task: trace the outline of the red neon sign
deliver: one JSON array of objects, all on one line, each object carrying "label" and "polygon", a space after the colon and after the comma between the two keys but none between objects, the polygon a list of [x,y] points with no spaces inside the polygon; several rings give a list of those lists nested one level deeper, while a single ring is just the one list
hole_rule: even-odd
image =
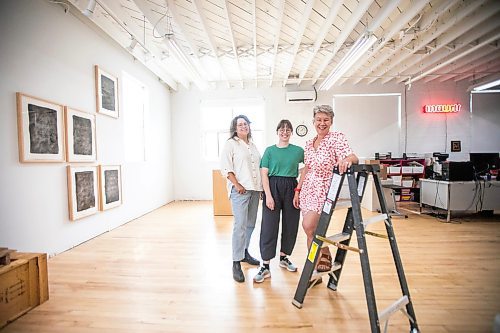
[{"label": "red neon sign", "polygon": [[460,111],[462,106],[458,103],[454,104],[437,104],[425,105],[423,108],[424,113],[455,113]]}]

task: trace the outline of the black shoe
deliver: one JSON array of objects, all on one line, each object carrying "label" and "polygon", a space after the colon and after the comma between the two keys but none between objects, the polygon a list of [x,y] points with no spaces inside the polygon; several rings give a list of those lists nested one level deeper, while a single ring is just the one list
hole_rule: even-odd
[{"label": "black shoe", "polygon": [[240,282],[240,283],[245,281],[245,277],[241,269],[241,266],[239,261],[235,261],[234,260],[232,269],[233,273],[233,278],[236,282]]},{"label": "black shoe", "polygon": [[251,265],[258,266],[260,265],[260,261],[254,258],[249,254],[248,250],[245,250],[245,256],[243,260],[240,261],[245,262]]}]

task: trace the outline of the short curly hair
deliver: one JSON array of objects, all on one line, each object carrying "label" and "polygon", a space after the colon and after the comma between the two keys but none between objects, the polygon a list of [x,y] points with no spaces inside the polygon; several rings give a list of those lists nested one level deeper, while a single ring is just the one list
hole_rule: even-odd
[{"label": "short curly hair", "polygon": [[329,105],[315,105],[313,109],[313,117],[318,113],[322,113],[328,115],[333,121],[334,116],[334,112],[332,107]]}]

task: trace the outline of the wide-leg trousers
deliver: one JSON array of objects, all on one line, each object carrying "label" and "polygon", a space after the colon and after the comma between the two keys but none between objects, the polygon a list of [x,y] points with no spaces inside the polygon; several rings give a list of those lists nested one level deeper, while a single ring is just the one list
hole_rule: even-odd
[{"label": "wide-leg trousers", "polygon": [[281,214],[282,227],[281,238],[281,247],[280,251],[287,255],[291,255],[296,242],[300,216],[300,210],[295,208],[293,205],[294,190],[297,186],[297,182],[296,178],[290,177],[285,177],[271,176],[269,179],[270,191],[275,203],[275,210],[270,210],[266,205],[266,197],[264,192],[262,211],[262,218],[260,238],[260,249],[262,260],[267,261],[273,259],[276,255],[280,218]]},{"label": "wide-leg trousers", "polygon": [[255,227],[260,196],[261,191],[247,191],[243,194],[238,193],[235,187],[232,185],[230,197],[234,219],[232,238],[232,255],[233,261],[241,261],[245,256],[245,249],[248,249],[253,231]]}]

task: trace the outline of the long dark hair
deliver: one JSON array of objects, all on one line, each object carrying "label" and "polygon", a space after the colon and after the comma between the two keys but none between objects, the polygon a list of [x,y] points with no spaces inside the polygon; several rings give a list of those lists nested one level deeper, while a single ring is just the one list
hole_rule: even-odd
[{"label": "long dark hair", "polygon": [[237,120],[241,118],[242,119],[244,119],[247,123],[249,128],[248,139],[252,138],[251,137],[251,129],[250,125],[251,123],[247,116],[243,115],[239,115],[235,117],[234,117],[230,125],[230,139],[231,139],[237,136]]}]

